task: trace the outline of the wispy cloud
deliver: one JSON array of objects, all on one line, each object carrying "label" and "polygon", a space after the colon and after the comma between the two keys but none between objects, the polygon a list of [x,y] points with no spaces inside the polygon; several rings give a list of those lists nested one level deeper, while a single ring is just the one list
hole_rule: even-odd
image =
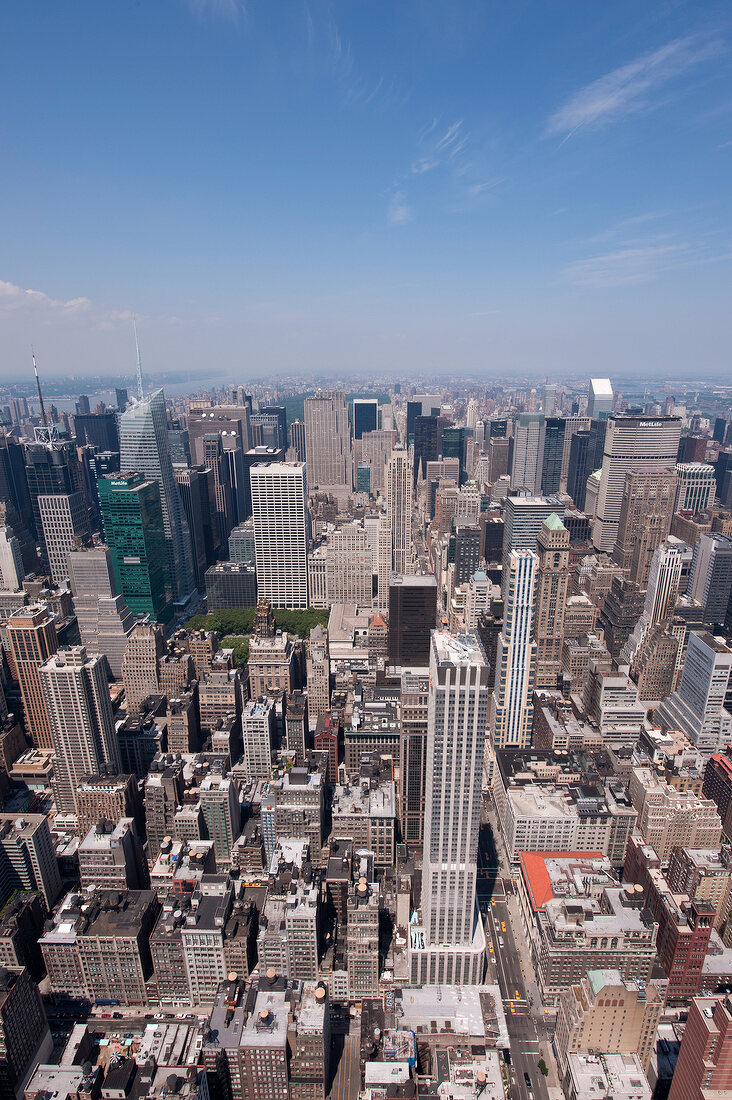
[{"label": "wispy cloud", "polygon": [[642,247],[627,247],[573,262],[564,269],[565,277],[575,285],[608,287],[649,283],[663,271],[676,264],[679,258],[690,252],[687,244],[667,244]]},{"label": "wispy cloud", "polygon": [[90,309],[92,304],[89,298],[83,297],[74,298],[66,301],[53,298],[41,291],[24,288],[7,281],[0,281],[0,309],[7,310],[34,308],[69,314],[76,313]]},{"label": "wispy cloud", "polygon": [[630,114],[650,109],[656,104],[658,95],[663,87],[720,51],[720,43],[698,36],[689,36],[676,39],[657,49],[613,70],[579,90],[548,119],[546,130],[548,135],[563,135],[564,142],[582,128],[598,128]]},{"label": "wispy cloud", "polygon": [[389,203],[387,215],[388,222],[392,226],[397,226],[405,224],[413,219],[414,211],[407,201],[404,192],[400,191],[396,191],[392,196]]},{"label": "wispy cloud", "polygon": [[224,19],[237,23],[246,18],[247,12],[246,0],[185,0],[188,7],[199,17],[212,17]]}]

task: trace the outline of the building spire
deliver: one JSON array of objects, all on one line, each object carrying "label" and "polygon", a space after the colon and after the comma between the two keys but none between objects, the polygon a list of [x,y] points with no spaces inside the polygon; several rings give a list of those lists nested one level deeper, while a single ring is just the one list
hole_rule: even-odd
[{"label": "building spire", "polygon": [[43,427],[47,428],[48,424],[45,409],[36,361],[35,355],[31,347],[32,355],[32,359],[40,406],[42,422]]},{"label": "building spire", "polygon": [[141,359],[139,342],[136,323],[136,319],[133,319],[133,325],[135,338],[137,371],[137,378],[138,400],[142,401],[144,396],[143,389]]}]

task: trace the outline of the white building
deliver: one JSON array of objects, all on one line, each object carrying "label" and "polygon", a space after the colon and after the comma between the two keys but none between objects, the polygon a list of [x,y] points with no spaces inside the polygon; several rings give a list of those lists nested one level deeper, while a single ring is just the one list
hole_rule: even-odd
[{"label": "white building", "polygon": [[515,424],[513,458],[511,474],[511,488],[524,489],[532,493],[539,492],[541,485],[544,425],[545,419],[542,414],[520,414]]},{"label": "white building", "polygon": [[330,532],[327,541],[325,573],[326,585],[326,602],[324,606],[329,607],[336,603],[353,603],[361,607],[370,607],[372,603],[372,575],[373,555],[367,532],[358,522],[353,522]]},{"label": "white building", "polygon": [[689,511],[695,514],[704,511],[713,504],[716,490],[715,471],[712,465],[705,463],[680,463],[676,465],[677,479],[677,488],[675,506],[674,511]]},{"label": "white building", "polygon": [[530,744],[533,718],[533,696],[536,662],[536,642],[533,635],[536,573],[538,558],[532,550],[521,550],[510,553],[508,575],[506,579],[506,598],[503,629],[499,635],[496,662],[496,671],[491,720],[491,735],[494,748],[524,748]]},{"label": "white building", "polygon": [[257,779],[269,779],[272,768],[272,747],[275,725],[275,712],[273,699],[264,698],[249,700],[242,713],[243,760],[248,778]]},{"label": "white building", "polygon": [[475,634],[454,635],[435,631],[432,635],[430,661],[422,903],[422,926],[410,926],[410,979],[417,984],[477,984],[483,977],[486,941],[476,909],[476,885],[482,773],[489,697],[487,663]]},{"label": "white building", "polygon": [[724,703],[732,666],[732,651],[721,637],[716,637],[705,631],[691,631],[679,689],[663,701],[655,713],[655,721],[663,728],[677,728],[683,730],[704,756],[723,751],[732,734],[732,714],[725,709]]},{"label": "white building", "polygon": [[255,539],[255,550],[258,596],[268,598],[274,607],[303,608],[308,606],[307,525],[307,490],[304,464],[298,461],[253,466],[250,471],[250,480]]},{"label": "white building", "polygon": [[89,529],[89,514],[83,494],[78,491],[74,493],[39,495],[37,499],[52,581],[56,584],[61,584],[68,576],[67,556],[77,539],[87,534]]},{"label": "white building", "polygon": [[612,413],[614,397],[610,380],[606,378],[602,379],[594,378],[590,380],[588,392],[588,404],[587,413],[590,418],[601,418],[604,414],[605,418]]},{"label": "white building", "polygon": [[11,527],[3,525],[0,529],[0,588],[9,591],[17,591],[21,586],[25,574],[22,559],[20,544]]}]

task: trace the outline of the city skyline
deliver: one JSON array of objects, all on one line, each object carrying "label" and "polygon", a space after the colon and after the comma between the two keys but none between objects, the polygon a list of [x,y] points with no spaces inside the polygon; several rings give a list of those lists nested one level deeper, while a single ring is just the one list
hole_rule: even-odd
[{"label": "city skyline", "polygon": [[169,0],[153,7],[113,10],[82,2],[69,12],[49,3],[5,9],[2,19],[3,85],[16,106],[5,120],[3,202],[13,214],[6,227],[0,285],[0,324],[6,349],[0,375],[23,377],[31,343],[39,349],[46,376],[127,371],[134,362],[132,315],[138,315],[144,368],[186,371],[189,377],[348,372],[552,376],[645,372],[722,378],[726,362],[725,314],[730,260],[727,185],[731,152],[728,13],[722,4],[618,5],[609,13],[565,4],[504,9],[478,4],[409,3],[375,13],[358,5],[305,3],[283,21],[278,7],[253,0]]}]

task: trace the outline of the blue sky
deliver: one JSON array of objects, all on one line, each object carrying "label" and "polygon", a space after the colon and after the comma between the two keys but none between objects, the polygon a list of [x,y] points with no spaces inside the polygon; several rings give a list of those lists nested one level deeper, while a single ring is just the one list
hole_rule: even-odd
[{"label": "blue sky", "polygon": [[732,19],[728,3],[439,0],[63,0],[7,0],[0,8],[0,378],[24,374],[33,342],[45,373],[119,372],[135,366],[130,316],[137,314],[146,368],[247,376],[358,372],[494,376],[498,374],[723,377],[729,374],[732,252]]}]

